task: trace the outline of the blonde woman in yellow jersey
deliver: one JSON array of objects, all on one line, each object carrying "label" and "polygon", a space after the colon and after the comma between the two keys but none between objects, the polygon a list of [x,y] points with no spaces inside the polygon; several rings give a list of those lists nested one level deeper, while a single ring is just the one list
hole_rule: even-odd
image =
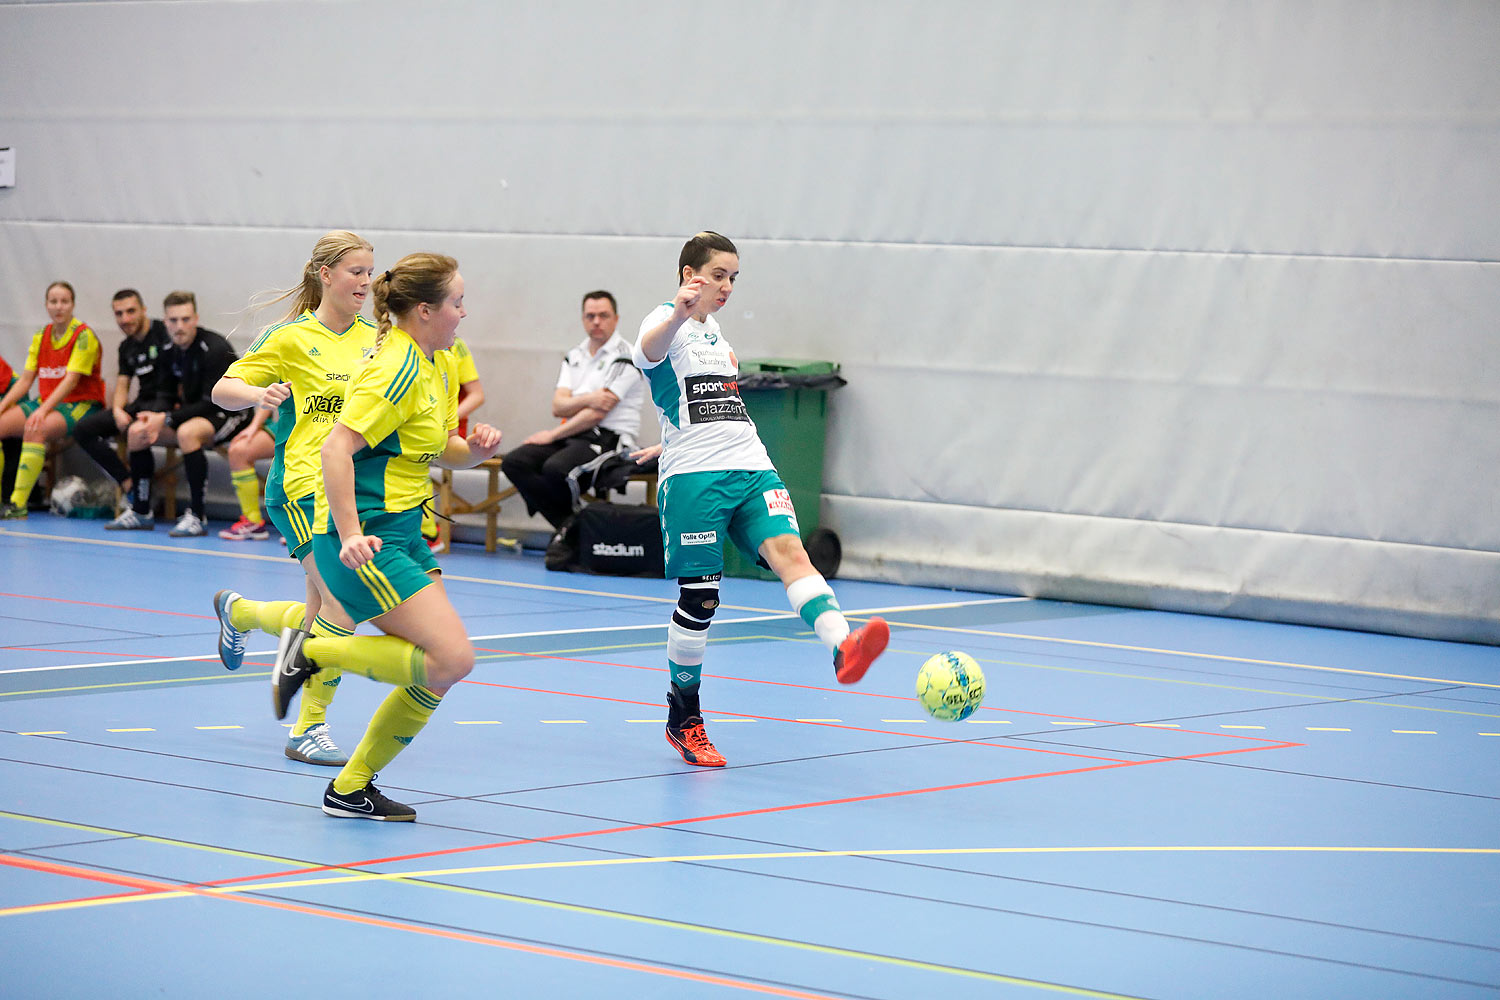
[{"label": "blonde woman in yellow jersey", "polygon": [[393,821],[413,821],[416,811],[381,794],[372,780],[424,728],[446,692],[472,670],[475,655],[464,626],[446,594],[436,561],[420,534],[421,506],[430,495],[430,465],[435,461],[449,468],[468,468],[493,456],[500,446],[501,432],[481,422],[466,439],[457,434],[458,373],[450,348],[463,315],[463,280],[452,257],[420,253],[406,256],[371,284],[379,333],[373,358],[355,374],[344,410],[321,448],[325,488],[315,516],[313,547],[319,570],[331,593],[356,622],[369,620],[386,635],[323,638],[293,627],[282,632],[272,679],[276,714],[282,718],[299,688],[328,670],[351,669],[396,687],[378,708],[351,759],[325,790],[322,807],[326,815]]},{"label": "blonde woman in yellow jersey", "polygon": [[[373,246],[353,232],[332,231],[318,240],[303,270],[301,285],[282,296],[294,302],[284,321],[267,329],[212,390],[215,404],[231,410],[259,406],[277,410],[275,453],[266,485],[266,514],[286,540],[290,555],[302,562],[306,575],[306,601],[251,601],[228,589],[215,594],[214,604],[220,623],[220,658],[226,668],[236,670],[243,659],[246,630],[257,628],[278,636],[285,625],[307,626],[320,635],[346,635],[355,624],[324,587],[311,551],[315,496],[321,492],[320,447],[343,408],[346,389],[354,372],[374,347],[376,327],[360,315],[369,293],[373,269]],[[290,759],[327,766],[344,766],[348,758],[332,740],[325,717],[339,680],[338,670],[328,670],[310,684],[283,752]]]}]

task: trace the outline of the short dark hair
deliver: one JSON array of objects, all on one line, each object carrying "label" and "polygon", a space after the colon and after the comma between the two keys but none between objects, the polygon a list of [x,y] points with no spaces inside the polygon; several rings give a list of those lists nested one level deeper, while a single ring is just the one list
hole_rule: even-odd
[{"label": "short dark hair", "polygon": [[112,298],[112,302],[117,302],[125,299],[132,298],[136,299],[144,308],[144,301],[140,292],[133,288],[123,288],[115,293]]},{"label": "short dark hair", "polygon": [[712,231],[704,231],[697,234],[685,243],[680,254],[677,271],[680,286],[683,282],[682,272],[684,267],[690,267],[696,271],[706,264],[715,252],[738,254],[737,248],[727,237]]},{"label": "short dark hair", "polygon": [[182,290],[177,290],[169,293],[164,299],[164,308],[169,308],[173,306],[187,305],[191,305],[196,313],[197,309],[196,298],[193,292]]},{"label": "short dark hair", "polygon": [[612,310],[618,315],[619,311],[615,297],[607,290],[601,289],[585,293],[582,297],[580,307],[584,307],[589,299],[606,299],[610,302]]}]

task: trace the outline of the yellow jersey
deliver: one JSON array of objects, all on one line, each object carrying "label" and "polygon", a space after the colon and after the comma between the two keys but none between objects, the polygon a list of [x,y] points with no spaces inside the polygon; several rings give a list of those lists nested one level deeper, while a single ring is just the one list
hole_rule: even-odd
[{"label": "yellow jersey", "polygon": [[458,381],[460,385],[478,380],[479,376],[471,352],[461,337],[455,337],[453,346],[448,350],[453,356],[455,361]]},{"label": "yellow jersey", "polygon": [[[438,350],[429,359],[405,331],[393,326],[378,352],[355,373],[339,422],[360,434],[367,443],[354,454],[356,506],[362,521],[381,512],[404,512],[420,506],[432,496],[429,465],[445,451],[455,420],[459,384],[456,362],[449,350]],[[327,534],[336,530],[329,515],[326,497],[319,493],[314,518],[314,532]]]},{"label": "yellow jersey", "polygon": [[363,359],[370,355],[378,329],[361,315],[344,332],[331,331],[309,311],[288,322],[267,329],[225,373],[261,387],[277,382],[290,382],[291,395],[277,408],[275,430],[275,454],[266,485],[266,503],[282,505],[322,491],[320,447],[344,408],[346,392]]}]

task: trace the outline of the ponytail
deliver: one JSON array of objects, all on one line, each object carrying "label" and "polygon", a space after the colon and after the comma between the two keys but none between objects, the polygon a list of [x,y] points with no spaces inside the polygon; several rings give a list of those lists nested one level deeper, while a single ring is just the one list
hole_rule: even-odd
[{"label": "ponytail", "polygon": [[432,305],[439,304],[448,293],[449,286],[459,267],[455,258],[446,255],[418,252],[403,257],[390,269],[375,278],[371,284],[371,295],[378,336],[370,356],[374,357],[382,347],[396,318],[403,316],[423,302]]}]

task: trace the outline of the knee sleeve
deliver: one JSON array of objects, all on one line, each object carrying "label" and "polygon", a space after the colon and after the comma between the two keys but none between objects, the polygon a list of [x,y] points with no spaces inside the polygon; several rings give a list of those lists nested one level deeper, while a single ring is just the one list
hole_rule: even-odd
[{"label": "knee sleeve", "polygon": [[708,629],[719,602],[719,573],[705,577],[679,578],[680,596],[672,618],[673,624],[688,630],[702,632]]}]

